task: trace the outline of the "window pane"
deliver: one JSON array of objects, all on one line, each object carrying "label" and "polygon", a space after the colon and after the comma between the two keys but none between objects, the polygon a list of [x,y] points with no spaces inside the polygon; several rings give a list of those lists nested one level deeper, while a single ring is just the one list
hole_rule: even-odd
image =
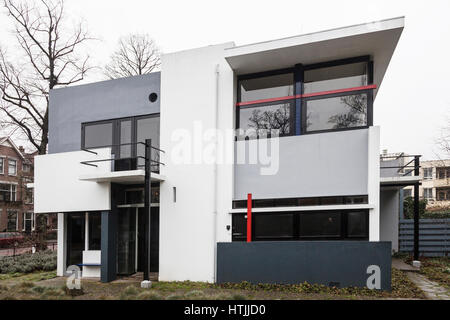
[{"label": "window pane", "polygon": [[338,129],[365,126],[367,125],[367,103],[368,97],[366,93],[360,94],[337,97],[309,100],[306,101],[306,107],[307,117],[306,121],[307,131],[312,131]]},{"label": "window pane", "polygon": [[8,231],[16,231],[17,229],[17,212],[11,211],[8,212],[7,230]]},{"label": "window pane", "polygon": [[99,213],[90,212],[89,215],[89,250],[101,250],[101,214]]},{"label": "window pane", "polygon": [[0,173],[4,173],[4,159],[2,158],[0,158]]},{"label": "window pane", "polygon": [[347,231],[348,237],[368,238],[368,228],[367,230],[368,222],[367,224],[368,214],[365,212],[350,212],[348,213],[347,214]]},{"label": "window pane", "polygon": [[246,240],[247,232],[247,220],[245,215],[243,214],[233,214],[232,221],[232,241],[244,241]]},{"label": "window pane", "polygon": [[[121,121],[120,124],[120,144],[132,143],[132,124],[131,120],[126,120],[128,121]],[[123,158],[127,158],[131,157],[131,150],[132,146],[130,145],[120,146],[120,157]]]},{"label": "window pane", "polygon": [[300,215],[300,237],[310,238],[319,237],[341,237],[341,213],[331,213],[323,212],[321,213],[306,213]]},{"label": "window pane", "polygon": [[367,63],[365,62],[349,64],[325,68],[314,69],[305,71],[304,76],[304,93],[309,93],[327,91],[348,88],[363,86],[367,85]]},{"label": "window pane", "polygon": [[293,232],[294,228],[294,218],[293,214],[260,214],[254,216],[255,239],[263,240],[264,239],[290,239],[294,236]]},{"label": "window pane", "polygon": [[112,141],[113,133],[113,127],[112,123],[104,123],[102,124],[86,125],[84,129],[85,130],[84,139],[84,148],[94,148],[98,147],[109,146],[113,144],[113,139]]},{"label": "window pane", "polygon": [[285,74],[277,75],[244,80],[239,81],[240,89],[240,101],[245,102],[264,99],[291,96],[294,94],[294,88],[293,81],[294,77],[292,73]]},{"label": "window pane", "polygon": [[[160,138],[159,134],[160,128],[160,120],[159,116],[157,117],[145,118],[137,120],[137,142],[145,142],[146,139],[152,139],[152,146],[159,148],[160,144],[159,145]],[[143,157],[145,156],[145,146],[141,144],[137,144],[137,155]],[[159,154],[156,150],[152,150],[152,157],[154,161],[159,161]],[[140,158],[138,160],[139,169],[143,169],[144,159]],[[155,165],[152,165],[152,170],[157,170],[159,166]]]},{"label": "window pane", "polygon": [[261,129],[268,130],[279,130],[279,136],[291,135],[293,129],[292,127],[293,115],[291,111],[293,103],[283,103],[281,104],[277,104],[246,108],[241,108],[239,116],[239,127],[244,130],[255,129],[258,133]]},{"label": "window pane", "polygon": [[17,161],[15,160],[8,159],[9,168],[8,170],[8,174],[11,175],[16,175],[17,173]]}]

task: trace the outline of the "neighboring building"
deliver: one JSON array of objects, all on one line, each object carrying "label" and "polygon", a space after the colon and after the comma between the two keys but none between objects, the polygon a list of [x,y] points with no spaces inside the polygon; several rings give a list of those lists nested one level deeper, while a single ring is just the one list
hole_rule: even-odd
[{"label": "neighboring building", "polygon": [[33,189],[26,186],[33,182],[34,170],[34,166],[33,159],[35,154],[27,154],[22,147],[17,147],[10,138],[4,137],[0,139],[0,232],[32,232],[35,228],[35,216],[33,210]]},{"label": "neighboring building", "polygon": [[[380,128],[373,126],[373,103],[403,29],[404,18],[376,22],[242,46],[227,43],[162,55],[161,72],[55,90],[50,92],[49,154],[35,157],[35,212],[58,212],[58,275],[62,276],[68,266],[75,264],[83,266],[83,276],[98,276],[103,281],[112,281],[118,275],[144,271],[144,279],[153,271],[164,281],[216,281],[289,282],[308,281],[338,285],[365,285],[370,267],[378,266],[382,273],[381,288],[390,289],[391,248],[396,250],[396,237],[392,230],[398,222],[398,206],[391,205],[404,184],[418,181],[417,177],[380,176]],[[246,159],[253,148],[263,148],[265,143],[270,144],[272,158],[265,162],[253,162]],[[265,139],[262,129],[279,129],[280,139]],[[224,134],[211,146],[211,132],[209,128]],[[251,129],[243,135],[234,136],[232,129]],[[213,149],[219,161],[205,161]],[[153,149],[144,143],[150,138]]]},{"label": "neighboring building", "polygon": [[[446,210],[450,209],[450,159],[446,159],[444,160],[433,160],[421,161],[420,176],[422,179],[422,185],[420,186],[419,193],[420,198],[427,200],[427,209],[436,210]],[[411,188],[405,188],[404,193],[404,197],[413,196],[415,191]]]}]

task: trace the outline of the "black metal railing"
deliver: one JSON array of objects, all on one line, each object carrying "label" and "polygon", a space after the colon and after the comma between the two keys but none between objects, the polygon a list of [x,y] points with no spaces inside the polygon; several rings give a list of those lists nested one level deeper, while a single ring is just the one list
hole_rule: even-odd
[{"label": "black metal railing", "polygon": [[380,172],[382,177],[392,177],[413,176],[418,177],[420,174],[419,170],[420,168],[420,155],[407,155],[403,153],[395,155],[380,155]]},{"label": "black metal railing", "polygon": [[[136,155],[137,156],[118,157],[114,157],[114,153],[112,153],[113,157],[107,159],[103,159],[83,161],[80,162],[81,164],[96,167],[98,167],[97,163],[104,162],[112,162],[113,164],[112,171],[117,171],[136,170],[141,168],[145,168],[146,156]],[[152,172],[159,173],[159,169],[160,165],[166,165],[160,161],[160,153],[165,153],[165,151],[161,149],[151,145],[147,147],[149,147],[152,152],[150,152],[150,167]],[[128,143],[118,144],[99,146],[92,149],[84,148],[81,150],[92,154],[99,155],[94,149],[105,148],[119,148],[123,146],[143,145],[146,149],[147,145],[146,142],[137,142],[135,143]],[[142,159],[142,163],[138,161]]]}]

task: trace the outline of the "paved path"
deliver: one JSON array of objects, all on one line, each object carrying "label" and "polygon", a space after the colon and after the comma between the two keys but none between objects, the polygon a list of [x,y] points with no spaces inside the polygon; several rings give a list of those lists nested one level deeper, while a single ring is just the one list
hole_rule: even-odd
[{"label": "paved path", "polygon": [[417,273],[407,272],[408,278],[418,286],[424,293],[427,298],[434,300],[450,300],[450,292],[435,282],[430,280],[422,275]]},{"label": "paved path", "polygon": [[437,300],[450,300],[450,292],[446,289],[435,282],[430,280],[424,276],[419,273],[420,269],[412,266],[406,263],[400,259],[394,258],[392,260],[392,267],[393,267],[406,273],[409,279],[418,287],[423,291],[425,295],[428,299]]}]

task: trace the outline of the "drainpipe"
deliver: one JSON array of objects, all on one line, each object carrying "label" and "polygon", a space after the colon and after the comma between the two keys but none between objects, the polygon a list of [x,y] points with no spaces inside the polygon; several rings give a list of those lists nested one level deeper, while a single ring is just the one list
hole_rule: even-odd
[{"label": "drainpipe", "polygon": [[216,132],[215,137],[215,151],[216,157],[214,165],[214,178],[213,211],[213,238],[214,244],[213,242],[214,254],[214,262],[213,264],[214,268],[213,273],[214,277],[213,281],[216,282],[217,264],[217,207],[218,199],[217,201],[218,183],[218,166],[217,162],[218,150],[218,119],[219,97],[219,65],[217,63],[215,73],[216,82],[215,99],[215,115],[214,113],[215,121],[215,128]]}]

